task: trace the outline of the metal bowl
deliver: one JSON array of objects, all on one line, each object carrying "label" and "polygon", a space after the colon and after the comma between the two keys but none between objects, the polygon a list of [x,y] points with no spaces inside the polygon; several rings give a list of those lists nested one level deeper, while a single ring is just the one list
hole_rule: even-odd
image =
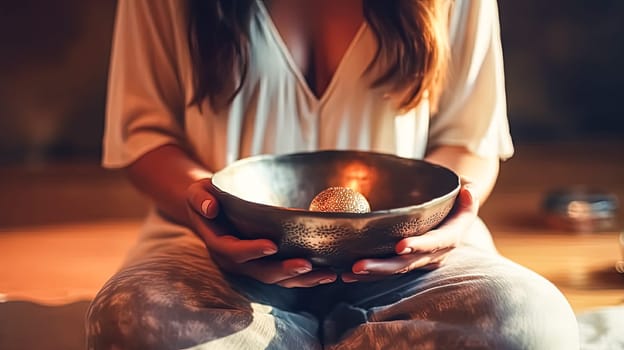
[{"label": "metal bowl", "polygon": [[[452,170],[420,160],[408,159],[386,154],[357,151],[319,151],[315,152],[280,155],[262,155],[239,160],[214,174],[212,179],[213,191],[220,203],[221,211],[237,231],[240,238],[269,238],[278,245],[279,251],[276,258],[289,258],[296,257],[310,259],[316,266],[327,266],[339,269],[347,268],[358,259],[372,257],[381,257],[394,254],[394,246],[402,238],[422,234],[439,224],[449,214],[460,188],[460,179]],[[371,213],[316,212],[307,210],[310,202],[320,191],[333,186],[349,187],[363,194],[370,203]]]}]

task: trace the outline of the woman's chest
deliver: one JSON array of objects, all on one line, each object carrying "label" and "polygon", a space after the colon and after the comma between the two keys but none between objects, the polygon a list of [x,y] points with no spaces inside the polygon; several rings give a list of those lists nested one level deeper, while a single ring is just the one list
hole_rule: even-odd
[{"label": "woman's chest", "polygon": [[274,0],[266,2],[266,20],[272,24],[283,44],[281,48],[292,61],[296,69],[305,79],[307,84],[317,97],[321,97],[333,78],[343,60],[348,59],[346,55],[364,21],[362,13],[362,5],[361,0],[347,0],[335,1],[319,0],[315,1],[297,0]]}]

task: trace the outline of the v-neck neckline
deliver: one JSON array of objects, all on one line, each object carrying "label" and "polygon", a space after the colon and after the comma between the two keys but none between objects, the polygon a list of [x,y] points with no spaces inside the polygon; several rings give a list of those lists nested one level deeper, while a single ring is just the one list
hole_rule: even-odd
[{"label": "v-neck neckline", "polygon": [[342,56],[325,89],[318,95],[312,89],[308,83],[301,69],[296,63],[289,49],[279,31],[263,1],[264,0],[257,0],[258,6],[270,33],[291,71],[299,82],[303,87],[307,95],[320,105],[326,102],[331,95],[332,90],[334,90],[340,75],[342,69],[350,57],[352,52],[359,41],[367,25],[364,20],[342,55]]}]

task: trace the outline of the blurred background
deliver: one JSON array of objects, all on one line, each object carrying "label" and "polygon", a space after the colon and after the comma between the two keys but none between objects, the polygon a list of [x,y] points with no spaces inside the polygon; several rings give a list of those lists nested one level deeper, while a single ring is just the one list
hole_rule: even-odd
[{"label": "blurred background", "polygon": [[[90,299],[116,269],[139,230],[148,202],[129,185],[121,172],[105,170],[99,166],[106,97],[106,83],[116,1],[91,0],[19,1],[0,0],[0,349],[46,348],[47,349],[84,349],[83,316]],[[544,275],[562,289],[576,312],[607,305],[624,305],[624,279],[612,268],[616,260],[624,257],[617,243],[617,232],[624,222],[604,234],[588,235],[552,230],[545,226],[539,207],[545,193],[554,188],[579,184],[607,191],[624,199],[624,114],[620,105],[624,102],[624,32],[622,0],[499,0],[510,124],[517,154],[502,166],[497,188],[481,211],[502,254]],[[62,305],[52,309],[39,304]]]},{"label": "blurred background", "polygon": [[[52,1],[0,1],[0,166],[8,170],[0,174],[4,196],[0,196],[0,227],[15,224],[35,224],[83,218],[135,217],[144,213],[145,205],[119,177],[115,172],[104,172],[99,167],[106,97],[106,84],[116,1],[62,0]],[[624,68],[624,47],[622,18],[624,0],[606,0],[588,2],[583,0],[519,1],[499,0],[506,71],[509,115],[513,137],[519,152],[525,144],[573,143],[574,147],[562,150],[562,156],[573,156],[575,152],[596,152],[621,146],[624,139],[624,116],[619,105],[624,99]],[[115,201],[117,205],[108,207],[84,200],[85,196],[97,194],[102,202]],[[45,190],[49,195],[33,204],[23,192],[38,194]],[[90,184],[82,184],[75,179],[85,177],[91,178]],[[57,208],[52,213],[47,206],[52,199]],[[582,145],[604,145],[599,151]]]},{"label": "blurred background", "polygon": [[[51,2],[32,0],[2,1],[0,13],[0,163],[44,163],[70,159],[95,160],[99,159],[104,113],[107,71],[114,15],[115,1],[79,0],[60,0]],[[582,0],[520,1],[499,1],[505,59],[510,121],[516,142],[552,140],[587,140],[599,138],[624,138],[624,119],[620,104],[624,99],[624,78],[623,1],[617,0],[586,1]]]}]

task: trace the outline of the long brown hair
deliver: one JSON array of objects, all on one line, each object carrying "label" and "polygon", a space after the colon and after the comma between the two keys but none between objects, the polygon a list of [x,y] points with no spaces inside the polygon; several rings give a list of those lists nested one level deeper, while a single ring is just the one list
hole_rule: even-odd
[{"label": "long brown hair", "polygon": [[[446,75],[449,54],[447,28],[449,0],[363,0],[364,16],[377,40],[377,51],[368,68],[367,73],[380,61],[383,68],[373,80],[373,87],[388,85],[393,93],[399,95],[399,107],[405,109],[413,107],[419,103],[427,92],[432,106],[436,106]],[[201,105],[202,100],[208,98],[213,108],[228,104],[240,90],[247,74],[248,60],[249,28],[252,16],[256,10],[256,0],[191,0],[188,34],[194,73],[194,93],[191,104]]]}]

